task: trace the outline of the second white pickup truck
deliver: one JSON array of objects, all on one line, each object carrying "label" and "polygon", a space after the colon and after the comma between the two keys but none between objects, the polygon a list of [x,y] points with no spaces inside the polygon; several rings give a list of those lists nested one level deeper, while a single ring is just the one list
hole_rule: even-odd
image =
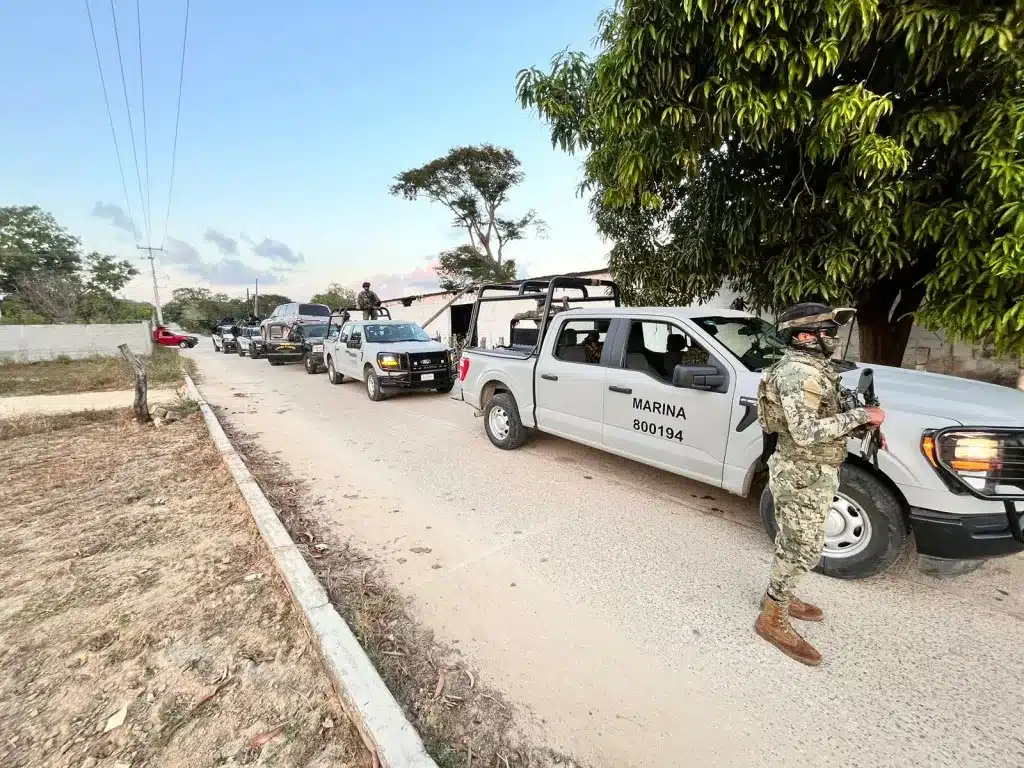
[{"label": "second white pickup truck", "polygon": [[[747,496],[763,468],[761,432],[756,419],[756,391],[762,372],[784,352],[770,323],[742,312],[719,309],[607,307],[619,290],[611,282],[560,276],[549,281],[480,288],[471,324],[471,340],[481,302],[513,300],[546,301],[536,313],[536,330],[512,326],[512,347],[489,349],[468,346],[459,361],[460,398],[483,413],[484,428],[492,443],[503,450],[519,447],[531,429],[543,431]],[[1024,551],[1024,392],[985,383],[898,368],[873,366],[876,392],[887,414],[884,428],[889,450],[879,453],[877,467],[859,455],[860,440],[851,440],[839,491],[830,509],[821,571],[837,577],[858,578],[882,572],[897,559],[912,531],[919,552],[932,557],[956,559],[1002,555]],[[555,293],[580,292],[577,302],[604,302],[602,307],[580,306],[557,312]],[[771,495],[765,486],[761,501],[761,516],[769,535],[775,532]],[[860,371],[854,363],[841,363],[845,385],[855,390]]]}]

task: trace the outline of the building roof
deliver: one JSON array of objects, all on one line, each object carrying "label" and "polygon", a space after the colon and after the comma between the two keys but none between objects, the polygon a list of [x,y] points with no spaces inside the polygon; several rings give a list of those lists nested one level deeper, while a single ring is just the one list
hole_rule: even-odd
[{"label": "building roof", "polygon": [[[450,290],[446,291],[437,291],[413,295],[383,299],[381,304],[401,303],[439,296],[453,296],[461,292],[458,290]],[[608,273],[608,268],[597,269],[582,271],[558,273],[511,281],[511,284],[520,284],[529,280],[546,280],[561,275],[579,277],[588,277]],[[475,293],[475,288],[466,292],[467,297]]]}]

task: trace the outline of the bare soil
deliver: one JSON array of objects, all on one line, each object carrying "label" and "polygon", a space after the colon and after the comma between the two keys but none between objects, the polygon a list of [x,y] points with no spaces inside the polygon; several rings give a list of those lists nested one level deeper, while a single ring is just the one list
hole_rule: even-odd
[{"label": "bare soil", "polygon": [[5,426],[0,443],[0,653],[0,766],[131,766],[208,766],[253,764],[283,766],[370,766],[372,761],[340,709],[311,642],[267,556],[247,510],[197,414],[164,427],[137,426],[120,412],[30,420]]},{"label": "bare soil", "polygon": [[[14,362],[0,362],[0,396],[40,395],[106,391],[128,389],[134,387],[134,376],[121,356],[109,357],[96,357],[78,360],[66,359],[30,363]],[[147,366],[149,387],[175,386],[183,383],[183,370],[195,377],[195,364],[193,360],[180,356],[176,348],[154,346],[153,356],[142,358]]]},{"label": "bare soil", "polygon": [[327,591],[332,604],[347,621],[440,768],[479,766],[499,768],[523,768],[527,766],[579,766],[579,761],[546,748],[525,742],[515,726],[514,712],[497,691],[493,691],[457,650],[438,643],[432,633],[412,618],[408,600],[383,580],[383,571],[373,558],[330,533],[328,527],[320,523],[322,500],[315,496],[305,481],[292,477],[282,462],[261,448],[254,438],[232,427],[221,412],[221,423],[249,469]]}]

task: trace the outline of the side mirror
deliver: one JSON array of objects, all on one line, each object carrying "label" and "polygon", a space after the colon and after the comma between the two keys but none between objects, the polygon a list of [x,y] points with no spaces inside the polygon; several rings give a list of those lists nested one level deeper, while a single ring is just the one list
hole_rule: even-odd
[{"label": "side mirror", "polygon": [[677,365],[673,372],[673,386],[701,391],[724,392],[728,391],[729,381],[728,371],[712,357],[707,365]]}]

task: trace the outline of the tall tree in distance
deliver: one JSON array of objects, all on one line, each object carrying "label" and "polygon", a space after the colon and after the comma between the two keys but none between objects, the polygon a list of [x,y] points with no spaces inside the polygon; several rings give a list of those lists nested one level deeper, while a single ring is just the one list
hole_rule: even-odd
[{"label": "tall tree in distance", "polygon": [[353,289],[342,286],[339,282],[331,282],[323,292],[313,295],[310,299],[311,303],[325,304],[333,310],[345,307],[355,307],[357,295]]},{"label": "tall tree in distance", "polygon": [[37,206],[9,206],[0,208],[0,292],[10,293],[15,291],[20,280],[41,276],[56,276],[67,277],[76,275],[81,267],[81,244],[78,238],[72,235],[58,223],[55,217]]},{"label": "tall tree in distance", "polygon": [[565,150],[586,152],[585,183],[599,230],[615,242],[609,262],[629,301],[662,305],[708,299],[726,284],[743,295],[751,307],[776,310],[792,302],[819,299],[857,307],[862,360],[900,365],[914,318],[968,341],[992,341],[997,351],[1024,354],[1024,12],[1015,0],[981,2],[846,0],[813,3],[790,0],[623,0],[601,16],[597,58],[570,52],[557,56],[550,71],[523,70],[516,86],[523,107],[536,109],[551,126],[552,142]]},{"label": "tall tree in distance", "polygon": [[452,227],[466,231],[470,243],[440,253],[438,271],[441,287],[447,290],[458,289],[477,282],[506,282],[515,279],[515,263],[504,255],[505,245],[526,238],[531,231],[541,236],[545,232],[545,224],[533,209],[518,217],[506,217],[500,209],[507,201],[510,190],[524,180],[520,162],[511,150],[486,144],[478,146],[454,148],[446,155],[423,166],[399,173],[390,189],[391,194],[413,201],[421,198],[445,206],[453,214]]}]

